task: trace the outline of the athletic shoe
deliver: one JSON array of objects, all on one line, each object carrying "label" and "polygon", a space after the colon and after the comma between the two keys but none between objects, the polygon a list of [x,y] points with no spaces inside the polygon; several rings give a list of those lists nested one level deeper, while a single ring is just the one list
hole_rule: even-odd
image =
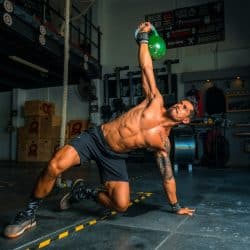
[{"label": "athletic shoe", "polygon": [[71,188],[71,191],[67,193],[61,198],[59,206],[60,206],[60,210],[68,210],[74,202],[75,203],[79,201],[73,198],[73,191],[75,187],[84,183],[83,179],[78,179],[76,180],[75,180]]},{"label": "athletic shoe", "polygon": [[73,184],[70,192],[64,195],[60,201],[60,209],[62,210],[66,210],[70,208],[71,204],[78,202],[82,200],[90,200],[97,201],[97,199],[98,191],[90,188],[87,185],[82,179],[77,179]]},{"label": "athletic shoe", "polygon": [[7,225],[4,230],[4,235],[9,238],[15,238],[23,234],[26,230],[35,226],[36,226],[36,220],[35,215],[29,215],[24,211],[18,213],[11,224]]}]

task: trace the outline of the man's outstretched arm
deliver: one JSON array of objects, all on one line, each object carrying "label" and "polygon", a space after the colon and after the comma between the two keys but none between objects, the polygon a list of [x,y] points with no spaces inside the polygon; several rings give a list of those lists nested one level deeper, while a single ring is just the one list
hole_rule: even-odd
[{"label": "man's outstretched arm", "polygon": [[[146,98],[152,99],[153,98],[160,93],[157,87],[153,70],[153,66],[152,59],[149,52],[148,45],[145,39],[141,43],[139,40],[139,45],[138,58],[141,69],[142,75],[142,85]],[[139,27],[139,32],[142,32],[149,33],[151,29],[150,27],[150,23],[148,22],[144,22],[146,23],[142,23]]]},{"label": "man's outstretched arm", "polygon": [[167,138],[166,143],[166,151],[158,151],[156,154],[157,164],[161,174],[163,181],[163,187],[169,202],[172,207],[173,212],[178,213],[176,214],[181,214],[185,215],[185,214],[189,215],[193,215],[194,210],[192,209],[187,208],[183,208],[179,205],[176,193],[176,184],[172,169],[171,162],[169,158],[170,146],[169,140]]}]

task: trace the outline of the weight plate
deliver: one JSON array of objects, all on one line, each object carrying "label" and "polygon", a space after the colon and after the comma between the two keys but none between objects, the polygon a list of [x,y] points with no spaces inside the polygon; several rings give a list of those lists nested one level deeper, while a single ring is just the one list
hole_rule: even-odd
[{"label": "weight plate", "polygon": [[46,35],[46,27],[44,25],[40,25],[40,32],[42,35]]},{"label": "weight plate", "polygon": [[11,15],[7,13],[6,12],[3,16],[3,20],[6,25],[11,26],[13,23]]},{"label": "weight plate", "polygon": [[8,0],[5,0],[3,3],[4,9],[8,12],[10,13],[13,12],[14,7],[12,2]]},{"label": "weight plate", "polygon": [[39,35],[39,41],[41,45],[45,45],[46,43],[46,41],[45,36],[41,35]]}]

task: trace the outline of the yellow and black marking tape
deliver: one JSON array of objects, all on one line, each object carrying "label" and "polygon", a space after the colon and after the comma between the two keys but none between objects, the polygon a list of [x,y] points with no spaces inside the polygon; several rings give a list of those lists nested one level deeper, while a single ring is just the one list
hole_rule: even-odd
[{"label": "yellow and black marking tape", "polygon": [[[28,250],[41,249],[46,247],[50,245],[51,243],[65,238],[72,234],[80,231],[86,228],[87,227],[92,226],[96,224],[100,221],[102,221],[112,217],[113,215],[114,217],[117,213],[116,211],[112,211],[108,210],[101,216],[95,219],[93,219],[85,223],[74,226],[71,228],[59,233],[59,234],[54,236],[39,243],[35,245],[33,245],[25,249]],[[138,195],[135,199],[130,202],[129,206],[131,206],[134,204],[136,204],[145,199],[153,194],[154,193],[146,192],[137,192],[137,196]]]}]

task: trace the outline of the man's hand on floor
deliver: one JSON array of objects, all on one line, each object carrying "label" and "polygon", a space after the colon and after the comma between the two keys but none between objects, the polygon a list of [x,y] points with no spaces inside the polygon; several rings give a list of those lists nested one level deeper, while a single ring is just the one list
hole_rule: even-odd
[{"label": "man's hand on floor", "polygon": [[176,212],[176,214],[183,215],[187,215],[192,216],[195,210],[195,209],[186,208],[182,208]]}]

